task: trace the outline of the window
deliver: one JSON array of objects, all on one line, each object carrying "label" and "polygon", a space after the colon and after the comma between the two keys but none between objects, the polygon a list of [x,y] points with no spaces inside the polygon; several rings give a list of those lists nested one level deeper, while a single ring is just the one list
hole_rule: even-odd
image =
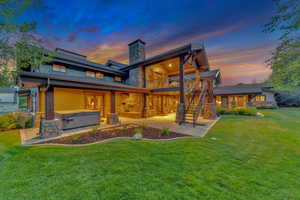
[{"label": "window", "polygon": [[52,71],[59,72],[66,72],[66,67],[64,66],[54,64],[52,69],[54,70]]},{"label": "window", "polygon": [[91,77],[95,77],[95,72],[90,71],[86,71],[86,76]]},{"label": "window", "polygon": [[115,77],[115,81],[120,82],[122,81],[121,77],[117,76]]},{"label": "window", "polygon": [[102,79],[104,78],[104,74],[99,72],[97,72],[96,75],[97,78]]},{"label": "window", "polygon": [[266,100],[266,97],[264,95],[260,95],[255,97],[255,101],[260,102],[262,102]]},{"label": "window", "polygon": [[245,103],[244,96],[238,96],[237,99],[237,106],[239,107],[243,107],[246,102]]}]

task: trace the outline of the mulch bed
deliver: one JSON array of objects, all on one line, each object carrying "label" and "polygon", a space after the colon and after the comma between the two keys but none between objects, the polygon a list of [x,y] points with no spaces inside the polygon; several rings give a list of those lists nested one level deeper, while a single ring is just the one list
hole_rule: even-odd
[{"label": "mulch bed", "polygon": [[[52,140],[45,142],[39,143],[42,144],[52,143],[61,144],[86,144],[93,143],[101,141],[108,139],[119,137],[133,137],[135,134],[135,129],[139,127],[138,125],[133,124],[129,124],[127,125],[122,125],[115,127],[102,129],[98,130],[95,132],[88,132],[74,135]],[[159,129],[154,128],[150,127],[144,127],[143,138],[150,139],[169,139],[189,136],[187,135],[181,134],[174,132],[170,131],[168,135],[161,136],[161,130]]]}]

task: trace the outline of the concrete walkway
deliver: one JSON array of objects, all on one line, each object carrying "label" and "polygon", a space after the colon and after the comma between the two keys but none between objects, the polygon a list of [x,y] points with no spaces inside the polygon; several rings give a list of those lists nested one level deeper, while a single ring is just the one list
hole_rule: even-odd
[{"label": "concrete walkway", "polygon": [[158,116],[147,118],[138,119],[126,118],[121,117],[120,119],[122,124],[127,123],[144,124],[151,127],[160,129],[167,128],[171,131],[184,134],[189,135],[196,137],[203,137],[207,134],[208,130],[219,120],[211,120],[201,119],[199,123],[200,125],[196,125],[194,128],[192,124],[186,124],[178,125],[175,121],[176,115],[174,114],[168,114],[170,115],[162,116]]}]

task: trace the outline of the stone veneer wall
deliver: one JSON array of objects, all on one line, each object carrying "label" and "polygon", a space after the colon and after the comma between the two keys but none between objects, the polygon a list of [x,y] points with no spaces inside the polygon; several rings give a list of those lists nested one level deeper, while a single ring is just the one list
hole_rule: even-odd
[{"label": "stone veneer wall", "polygon": [[41,120],[40,131],[40,136],[43,138],[48,138],[57,136],[61,135],[62,131],[61,126],[62,128],[62,124],[60,120],[56,119],[52,120]]},{"label": "stone veneer wall", "polygon": [[142,67],[138,67],[140,68],[136,68],[129,71],[129,81],[128,81],[130,85],[140,87],[144,87],[144,71]]},{"label": "stone veneer wall", "polygon": [[[143,41],[139,40],[138,40],[130,44],[129,45],[129,62],[130,64],[134,64],[145,60],[145,44]],[[129,71],[129,76],[128,83],[131,85],[139,87],[143,87],[144,85],[144,71],[143,67],[138,67]]]}]

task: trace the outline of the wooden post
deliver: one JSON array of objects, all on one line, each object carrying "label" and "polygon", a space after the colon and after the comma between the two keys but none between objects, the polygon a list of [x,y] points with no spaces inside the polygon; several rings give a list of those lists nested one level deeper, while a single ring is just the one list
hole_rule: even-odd
[{"label": "wooden post", "polygon": [[179,73],[179,81],[180,83],[179,85],[180,89],[179,87],[180,97],[180,104],[184,104],[183,105],[185,104],[184,91],[184,58],[182,55],[180,58]]},{"label": "wooden post", "polygon": [[115,96],[115,91],[112,91],[111,94],[111,112],[112,114],[116,113],[116,109]]},{"label": "wooden post", "polygon": [[184,81],[184,57],[182,56],[180,57],[179,70],[179,103],[177,109],[176,117],[176,121],[179,125],[183,123],[185,120],[185,104]]},{"label": "wooden post", "polygon": [[148,111],[147,107],[148,101],[147,103],[148,94],[144,94],[143,97],[143,106],[142,113],[142,117],[146,118],[147,117],[147,113]]},{"label": "wooden post", "polygon": [[53,120],[55,118],[54,109],[54,88],[55,87],[51,86],[47,89],[45,96],[45,105],[46,107],[45,112],[45,116],[46,120]]}]

